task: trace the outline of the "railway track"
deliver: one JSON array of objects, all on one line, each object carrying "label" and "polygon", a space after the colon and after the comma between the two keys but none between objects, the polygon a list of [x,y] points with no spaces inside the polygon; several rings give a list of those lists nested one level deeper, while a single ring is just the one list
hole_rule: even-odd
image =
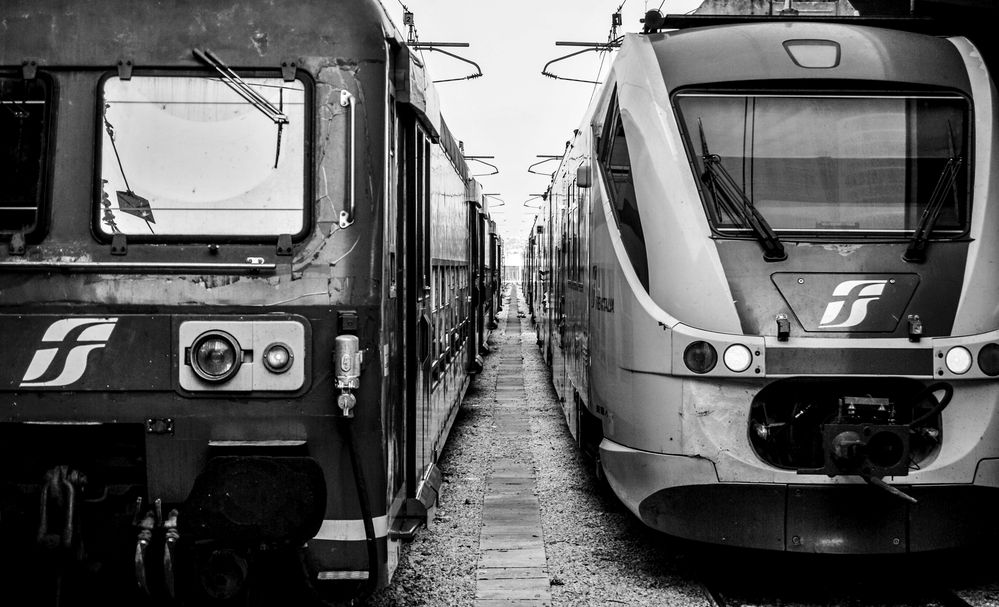
[{"label": "railway track", "polygon": [[776,605],[782,607],[793,607],[797,605],[825,605],[829,607],[875,605],[881,606],[900,605],[915,607],[982,607],[982,605],[969,601],[950,588],[943,588],[937,589],[920,598],[915,597],[895,602],[887,602],[880,599],[865,602],[864,597],[851,597],[845,601],[840,597],[836,600],[824,603],[812,601],[799,603],[795,601],[788,601],[778,597],[759,597],[763,600],[745,600],[745,597],[724,594],[718,584],[711,582],[706,582],[702,580],[698,584],[705,599],[710,607],[737,607],[757,605]]}]

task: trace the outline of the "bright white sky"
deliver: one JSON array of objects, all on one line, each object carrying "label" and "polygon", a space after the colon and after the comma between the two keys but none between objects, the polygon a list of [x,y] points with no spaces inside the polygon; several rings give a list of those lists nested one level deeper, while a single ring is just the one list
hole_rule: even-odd
[{"label": "bright white sky", "polygon": [[[523,206],[532,194],[544,192],[558,163],[554,160],[534,168],[546,176],[529,174],[527,169],[542,155],[561,154],[574,129],[579,126],[594,89],[594,85],[550,79],[540,74],[547,61],[582,49],[555,45],[556,41],[607,42],[613,14],[623,0],[381,0],[404,37],[408,33],[403,23],[403,3],[413,14],[420,42],[468,42],[470,47],[444,49],[479,63],[484,77],[438,84],[441,111],[453,134],[464,142],[466,155],[495,156],[487,161],[499,167],[499,174],[478,177],[486,192],[499,195],[490,199],[492,216],[507,244],[507,263],[518,263],[519,249],[537,211]],[[605,69],[615,54],[590,51],[552,66],[549,70],[562,77],[596,80],[602,59]],[[461,77],[474,72],[473,67],[437,52],[423,52],[432,79]],[[620,33],[640,31],[644,11],[659,8],[663,0],[624,0]],[[700,0],[667,0],[661,10],[664,14],[689,12],[700,5]],[[473,172],[489,173],[489,167],[472,161]]]}]

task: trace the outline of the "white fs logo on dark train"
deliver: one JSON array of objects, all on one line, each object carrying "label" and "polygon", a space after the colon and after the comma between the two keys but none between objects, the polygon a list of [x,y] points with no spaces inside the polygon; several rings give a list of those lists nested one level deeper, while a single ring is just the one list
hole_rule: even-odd
[{"label": "white fs logo on dark train", "polygon": [[848,280],[840,283],[835,287],[832,295],[834,299],[828,303],[824,313],[819,323],[819,328],[846,328],[858,326],[867,318],[868,307],[871,303],[880,299],[888,280]]},{"label": "white fs logo on dark train", "polygon": [[86,372],[89,355],[92,351],[106,347],[119,318],[113,318],[80,318],[64,319],[53,322],[48,328],[42,338],[42,344],[36,351],[21,382],[20,387],[58,387],[71,385],[81,379]]}]

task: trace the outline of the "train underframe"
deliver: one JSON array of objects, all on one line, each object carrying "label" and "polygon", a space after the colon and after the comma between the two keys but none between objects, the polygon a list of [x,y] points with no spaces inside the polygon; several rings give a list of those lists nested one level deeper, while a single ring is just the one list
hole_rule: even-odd
[{"label": "train underframe", "polygon": [[[280,597],[296,597],[303,601],[328,589],[316,582],[316,570],[366,562],[364,542],[311,541],[341,497],[328,495],[324,470],[303,443],[251,448],[209,446],[206,441],[177,440],[169,450],[162,447],[169,420],[150,420],[146,423],[68,424],[0,423],[4,483],[0,484],[0,563],[8,586],[38,604],[86,604],[96,599],[114,604],[265,604]],[[190,487],[185,499],[159,499],[151,486]],[[337,491],[357,502],[355,487],[339,487]],[[385,563],[385,535],[378,539],[379,563]],[[171,467],[149,467],[150,460],[172,459]],[[356,586],[367,581],[358,577],[351,583]]]}]

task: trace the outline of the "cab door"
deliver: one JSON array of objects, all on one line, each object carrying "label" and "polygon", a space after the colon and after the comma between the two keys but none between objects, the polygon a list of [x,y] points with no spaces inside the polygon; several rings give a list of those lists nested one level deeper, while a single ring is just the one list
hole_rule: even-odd
[{"label": "cab door", "polygon": [[417,499],[418,484],[433,459],[429,422],[431,411],[430,387],[431,315],[430,251],[429,232],[430,213],[429,198],[430,152],[431,142],[428,133],[415,117],[409,111],[400,113],[401,154],[399,159],[402,209],[400,213],[402,224],[399,235],[405,294],[401,305],[405,335],[404,360],[406,425],[407,429],[407,496]]}]

